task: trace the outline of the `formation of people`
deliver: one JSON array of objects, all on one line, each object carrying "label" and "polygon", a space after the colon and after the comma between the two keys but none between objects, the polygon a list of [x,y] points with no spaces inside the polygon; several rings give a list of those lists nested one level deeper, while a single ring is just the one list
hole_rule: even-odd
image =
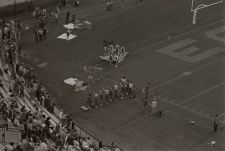
[{"label": "formation of people", "polygon": [[125,48],[126,47],[121,46],[118,44],[114,44],[114,41],[107,41],[105,40],[101,42],[101,46],[102,45],[104,49],[104,53],[102,57],[103,57],[105,61],[106,60],[110,62],[110,64],[114,65],[114,67],[118,67],[118,64],[124,60],[128,53]]}]

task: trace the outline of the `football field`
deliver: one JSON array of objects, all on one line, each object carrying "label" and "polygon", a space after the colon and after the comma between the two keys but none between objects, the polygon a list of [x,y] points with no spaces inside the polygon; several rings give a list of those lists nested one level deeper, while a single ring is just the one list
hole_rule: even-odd
[{"label": "football field", "polygon": [[[224,125],[225,123],[225,104],[224,100],[225,76],[224,68],[225,58],[225,30],[224,3],[200,10],[197,15],[197,24],[192,25],[191,1],[182,0],[178,1],[169,0],[145,1],[142,3],[132,0],[126,1],[122,4],[116,3],[114,9],[110,12],[105,12],[103,7],[97,7],[90,12],[82,13],[77,17],[81,20],[90,20],[94,26],[93,30],[87,31],[80,30],[76,33],[78,37],[69,41],[59,39],[55,38],[66,31],[62,26],[62,24],[57,26],[53,25],[49,25],[49,29],[48,38],[44,41],[35,43],[33,39],[32,31],[24,33],[24,60],[32,64],[37,72],[42,82],[47,88],[56,98],[57,104],[66,112],[72,115],[73,119],[85,129],[104,143],[109,144],[113,141],[126,151],[203,151],[210,150],[221,151],[225,149]],[[148,81],[151,85],[151,91],[158,94],[159,103],[163,111],[163,118],[155,118],[150,115],[143,112],[143,106],[139,94],[135,99],[122,101],[118,100],[89,111],[83,111],[79,108],[86,103],[87,95],[90,90],[82,92],[74,92],[72,87],[64,84],[63,80],[72,77],[86,81],[89,74],[95,75],[94,65],[103,64],[102,80],[94,82],[93,90],[98,90],[104,87],[110,87],[119,81],[123,75],[133,82],[138,91],[145,87]],[[103,54],[103,49],[99,43],[103,40],[113,41],[127,48],[128,55],[122,63],[116,68],[100,60],[99,56]],[[221,122],[218,133],[213,133],[213,118],[217,113]],[[212,140],[216,141],[215,145],[211,147],[205,145]],[[189,124],[192,120],[197,124]],[[82,70],[87,65],[87,71]],[[62,17],[61,23],[65,22]]]},{"label": "football field", "polygon": [[[150,116],[146,115],[141,111],[142,105],[140,99],[135,99],[135,101],[121,102],[114,108],[102,109],[102,112],[93,111],[94,114],[89,117],[88,120],[92,119],[94,124],[100,122],[112,117],[112,123],[118,120],[118,128],[112,129],[108,129],[120,135],[124,134],[124,140],[129,133],[131,140],[127,141],[135,146],[140,140],[140,146],[149,145],[144,147],[143,151],[153,146],[147,141],[152,141],[157,144],[164,141],[165,144],[158,144],[165,150],[176,150],[175,147],[186,145],[184,150],[199,150],[199,147],[206,147],[203,150],[207,149],[206,143],[219,137],[212,132],[212,126],[213,118],[217,113],[221,121],[221,133],[223,133],[223,124],[225,123],[224,84],[225,84],[224,77],[224,46],[225,40],[224,35],[225,31],[224,20],[219,21],[193,30],[176,37],[134,51],[128,58],[132,64],[125,63],[118,69],[113,68],[107,69],[104,74],[106,80],[113,82],[120,79],[121,75],[125,75],[135,83],[138,88],[142,88],[149,81],[152,85],[151,92],[157,92],[160,104],[165,112],[165,117],[156,120]],[[102,113],[105,115],[108,113],[107,119],[102,118],[96,123],[94,116],[100,117]],[[193,139],[204,139],[195,146],[191,146],[198,141]],[[224,150],[224,141],[222,138],[221,145],[216,144]],[[190,125],[190,121],[195,121],[196,125]],[[191,142],[181,141],[179,139],[187,139]],[[168,122],[172,125],[178,127],[169,127]],[[200,134],[191,139],[189,137]],[[133,137],[134,132],[138,134]],[[168,148],[162,146],[172,146]],[[125,122],[120,120],[124,118]],[[116,112],[112,115],[113,110]],[[182,132],[180,135],[179,128]],[[147,134],[150,135],[148,140]],[[120,117],[115,120],[118,115]],[[154,139],[161,139],[157,141]],[[145,141],[143,137],[146,137]]]}]

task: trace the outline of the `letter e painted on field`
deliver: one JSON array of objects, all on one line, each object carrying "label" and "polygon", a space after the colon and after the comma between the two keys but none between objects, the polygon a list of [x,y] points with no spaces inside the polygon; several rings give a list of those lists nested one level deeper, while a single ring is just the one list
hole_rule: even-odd
[{"label": "letter e painted on field", "polygon": [[210,49],[202,51],[201,48],[196,47],[192,46],[190,46],[197,42],[197,40],[189,38],[187,38],[178,42],[162,48],[155,51],[157,52],[165,55],[170,56],[183,61],[190,63],[196,63],[205,59],[221,52],[222,50],[223,52],[222,48],[218,47],[217,47]]},{"label": "letter e painted on field", "polygon": [[222,33],[225,33],[225,26],[223,26],[218,28],[217,28],[213,30],[206,32],[205,33],[208,38],[221,42],[225,43],[225,37],[222,37]]}]

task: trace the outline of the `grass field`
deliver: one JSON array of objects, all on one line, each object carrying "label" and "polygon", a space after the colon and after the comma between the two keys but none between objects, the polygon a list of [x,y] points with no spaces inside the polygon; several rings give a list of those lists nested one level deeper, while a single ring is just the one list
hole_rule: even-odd
[{"label": "grass field", "polygon": [[[115,2],[112,12],[106,12],[102,1],[98,1],[92,0],[90,6],[88,3],[78,9],[68,7],[62,11],[64,16],[65,11],[68,10],[75,12],[80,20],[89,20],[94,24],[94,29],[90,31],[77,31],[78,38],[68,42],[61,40],[55,38],[66,31],[62,28],[63,16],[60,25],[49,25],[48,39],[42,42],[35,43],[32,31],[24,34],[24,59],[35,67],[41,80],[55,97],[56,96],[57,104],[73,117],[77,122],[92,134],[101,140],[106,144],[110,144],[113,141],[127,151],[201,151],[212,150],[221,151],[225,149],[223,125],[225,123],[224,86],[225,82],[224,77],[224,61],[225,35],[224,2],[220,5],[201,10],[198,14],[197,25],[192,25],[192,14],[190,10],[191,1],[182,0],[178,1],[169,0],[147,1],[139,3],[135,0],[127,0],[123,3]],[[103,62],[97,57],[104,52],[99,43],[103,39],[108,40],[112,40],[124,46],[129,53],[128,57],[116,68],[104,63],[103,68],[103,74],[104,78],[100,81],[95,83],[94,89],[98,89],[101,87],[110,86],[119,80],[124,75],[134,82],[137,89],[143,88],[149,80],[151,84],[151,90],[158,93],[159,102],[162,109],[164,110],[162,118],[156,119],[150,115],[143,112],[142,104],[139,97],[133,100],[121,101],[116,101],[93,110],[86,112],[80,110],[80,106],[85,104],[87,95],[87,91],[79,93],[75,93],[72,87],[64,84],[63,80],[70,77],[76,77],[86,81],[88,74],[96,74],[92,67]],[[221,121],[221,126],[218,133],[214,133],[212,128],[213,116],[218,113]],[[216,145],[212,147],[205,145],[212,140],[216,140]],[[43,69],[37,66],[44,63],[47,65]],[[85,64],[88,68],[88,73],[83,70]],[[191,125],[189,121],[195,121],[196,125]],[[33,21],[24,21],[24,24],[29,24]]]}]

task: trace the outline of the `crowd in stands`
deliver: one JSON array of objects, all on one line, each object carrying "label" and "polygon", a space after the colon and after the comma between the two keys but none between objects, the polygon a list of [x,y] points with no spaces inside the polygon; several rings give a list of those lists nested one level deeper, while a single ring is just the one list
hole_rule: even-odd
[{"label": "crowd in stands", "polygon": [[[95,146],[89,137],[86,138],[79,135],[77,131],[74,128],[74,124],[71,118],[65,114],[62,115],[60,122],[56,123],[44,111],[41,106],[47,109],[48,112],[53,113],[55,105],[52,96],[40,82],[37,77],[33,69],[29,66],[21,61],[20,57],[22,44],[21,39],[21,35],[22,25],[19,21],[2,19],[0,22],[0,43],[1,65],[0,75],[1,79],[0,84],[0,89],[7,89],[7,95],[5,96],[1,95],[0,102],[0,113],[8,123],[10,123],[17,127],[21,128],[22,135],[20,143],[14,143],[12,142],[5,145],[4,151],[59,151],[63,150],[72,151],[103,151],[107,150],[114,151],[119,151],[121,150],[113,144],[105,150],[101,143]],[[45,17],[47,12],[38,10],[36,15],[38,22],[38,30],[46,27]],[[24,103],[27,97],[33,107],[29,107]],[[41,40],[41,36],[36,39]],[[2,77],[6,76],[7,80]],[[31,102],[35,100],[35,104]]]}]

